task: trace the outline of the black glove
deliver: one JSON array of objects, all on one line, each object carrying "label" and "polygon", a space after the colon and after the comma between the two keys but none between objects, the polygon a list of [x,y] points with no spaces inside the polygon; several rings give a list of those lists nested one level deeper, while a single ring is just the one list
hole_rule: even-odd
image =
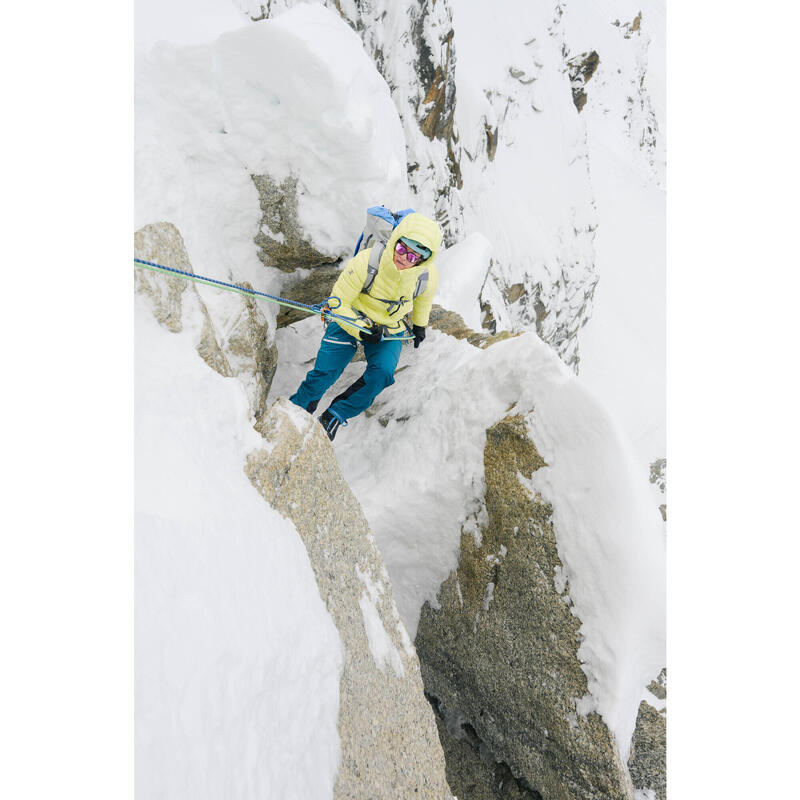
[{"label": "black glove", "polygon": [[425,338],[425,334],[426,330],[424,326],[413,325],[412,327],[414,336],[414,349],[418,348],[420,344]]},{"label": "black glove", "polygon": [[386,331],[386,327],[383,325],[373,325],[373,326],[370,332],[361,332],[361,342],[378,343],[381,341],[382,337]]}]

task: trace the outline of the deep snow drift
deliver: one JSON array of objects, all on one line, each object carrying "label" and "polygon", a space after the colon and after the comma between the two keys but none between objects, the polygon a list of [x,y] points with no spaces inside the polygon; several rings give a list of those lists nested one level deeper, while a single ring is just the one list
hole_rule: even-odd
[{"label": "deep snow drift", "polygon": [[156,323],[146,301],[137,296],[135,318],[135,452],[136,456],[135,579],[135,734],[137,794],[143,797],[168,796],[202,798],[265,796],[302,799],[331,796],[340,754],[337,725],[343,652],[337,631],[322,601],[308,556],[294,526],[262,500],[243,472],[244,455],[264,442],[252,428],[242,384],[214,373],[193,349],[201,312],[195,307],[184,314],[191,325],[180,334],[170,334]]},{"label": "deep snow drift", "polygon": [[183,47],[158,46],[136,66],[136,194],[135,227],[167,219],[180,229],[196,273],[250,281],[263,288],[269,276],[258,259],[254,245],[261,214],[252,174],[268,174],[277,181],[298,176],[298,222],[317,248],[335,258],[351,249],[367,207],[375,204],[375,197],[391,197],[408,206],[404,143],[401,127],[388,89],[363,50],[359,39],[336,15],[317,5],[302,5],[275,21],[263,21],[224,35],[206,45]]}]

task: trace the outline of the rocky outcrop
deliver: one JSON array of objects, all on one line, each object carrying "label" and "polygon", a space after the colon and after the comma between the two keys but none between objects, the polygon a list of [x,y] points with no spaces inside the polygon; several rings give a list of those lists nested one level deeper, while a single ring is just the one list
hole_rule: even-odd
[{"label": "rocky outcrop", "polygon": [[[225,377],[237,377],[244,383],[255,419],[263,415],[267,397],[277,364],[277,351],[272,339],[269,323],[255,300],[244,295],[225,294],[225,301],[211,309],[204,303],[192,281],[181,277],[174,277],[137,267],[134,274],[135,289],[150,299],[155,319],[170,331],[179,333],[184,327],[185,306],[190,303],[200,311],[200,331],[196,347],[198,353],[211,368]],[[168,221],[146,225],[134,234],[134,254],[136,258],[171,267],[194,274],[180,231]],[[238,282],[246,288],[253,288],[245,282]]]},{"label": "rocky outcrop", "polygon": [[482,349],[495,343],[517,335],[506,331],[495,334],[477,332],[468,327],[461,316],[455,312],[445,309],[437,304],[433,304],[429,319],[430,326],[446,334],[458,339],[464,339],[474,346]]},{"label": "rocky outcrop", "polygon": [[[651,484],[653,484],[658,488],[662,495],[666,495],[666,458],[659,458],[650,464],[650,475],[649,479]],[[661,513],[663,520],[666,521],[667,506],[666,502],[659,505],[659,509]]]},{"label": "rocky outcrop", "polygon": [[[484,319],[482,327],[494,334],[498,329],[533,330],[556,352],[565,363],[577,373],[580,361],[578,341],[579,331],[591,316],[597,276],[579,261],[561,263],[560,258],[546,268],[556,277],[546,283],[532,274],[524,274],[522,282],[516,279],[510,284],[505,275],[490,271],[481,293],[480,301]],[[586,242],[593,239],[595,227],[588,225],[582,229],[574,228],[575,235]]]},{"label": "rocky outcrop", "polygon": [[[411,37],[417,49],[416,70],[424,95],[417,111],[418,115],[425,114],[419,122],[420,130],[430,141],[439,140],[445,145],[446,161],[450,174],[449,186],[443,192],[449,196],[449,188],[462,189],[463,183],[460,166],[460,151],[454,126],[454,117],[456,104],[454,31],[451,26],[437,42],[439,52],[435,54],[429,45],[426,35],[427,18],[433,9],[423,5],[423,13],[417,20]],[[411,180],[413,185],[414,178],[412,169]]]},{"label": "rocky outcrop", "polygon": [[[422,610],[416,641],[426,689],[446,725],[440,729],[466,741],[492,768],[482,772],[495,782],[499,772],[513,776],[518,794],[498,794],[488,783],[472,791],[465,788],[481,771],[473,768],[464,780],[465,770],[449,759],[448,778],[462,800],[515,796],[548,800],[631,800],[633,791],[628,770],[606,725],[595,712],[583,713],[580,700],[588,694],[588,684],[577,655],[581,621],[573,614],[567,582],[558,580],[562,570],[551,520],[552,508],[538,497],[532,498],[522,483],[545,464],[530,437],[524,416],[511,414],[488,430],[484,454],[487,522],[479,534],[463,533],[458,567],[441,586],[437,607],[427,603]],[[463,746],[450,742],[444,750],[450,752]]]},{"label": "rocky outcrop", "polygon": [[585,89],[586,85],[593,76],[599,64],[600,60],[596,50],[589,53],[583,53],[566,61],[571,84],[573,102],[579,114],[585,105],[587,98]]},{"label": "rocky outcrop", "polygon": [[648,687],[651,695],[650,702],[643,700],[640,705],[633,737],[631,754],[628,763],[634,787],[641,792],[649,791],[658,800],[666,800],[666,677],[666,668],[658,678]]},{"label": "rocky outcrop", "polygon": [[640,11],[635,18],[629,23],[622,23],[619,19],[615,20],[612,24],[617,27],[621,28],[624,32],[624,38],[629,39],[640,30],[642,18],[642,14]]},{"label": "rocky outcrop", "polygon": [[387,572],[360,507],[340,471],[329,440],[313,418],[284,399],[279,399],[257,427],[266,440],[266,449],[253,452],[247,459],[246,474],[265,499],[294,523],[305,544],[322,597],[338,629],[345,649],[345,665],[341,679],[339,725],[342,759],[334,791],[335,800],[389,799],[418,797],[444,800],[451,797],[445,776],[444,759],[431,709],[424,697],[418,659],[397,610]]},{"label": "rocky outcrop", "polygon": [[[182,317],[182,301],[184,292],[190,289],[193,284],[178,276],[174,277],[137,268],[134,271],[135,290],[149,298],[152,303],[153,314],[159,323],[173,333],[181,332],[183,326]],[[175,226],[167,222],[161,222],[143,227],[134,233],[134,257],[187,272],[193,272],[181,234]]]},{"label": "rocky outcrop", "polygon": [[[308,275],[293,284],[285,284],[282,288],[282,294],[285,298],[309,305],[313,305],[320,302],[329,296],[333,285],[341,272],[341,265],[329,264],[317,268]],[[308,317],[307,313],[283,306],[278,314],[277,323],[278,328],[292,324]]]},{"label": "rocky outcrop", "polygon": [[259,249],[259,257],[266,267],[273,266],[289,273],[298,268],[311,268],[330,263],[334,254],[324,254],[318,251],[305,236],[298,219],[297,177],[290,177],[279,183],[266,175],[252,175],[252,180],[258,192],[262,216],[255,242]]},{"label": "rocky outcrop", "polygon": [[445,720],[441,713],[437,713],[437,723],[447,765],[447,780],[458,798],[479,798],[483,800],[541,800],[541,795],[514,776],[507,764],[495,761],[469,724],[462,721],[458,716]]},{"label": "rocky outcrop", "polygon": [[659,57],[658,47],[651,53],[652,31],[658,29],[654,14],[647,25],[643,25],[643,15],[641,11],[629,22],[623,22],[617,19],[610,23],[622,33],[616,49],[619,56],[624,60],[622,65],[617,67],[624,78],[618,87],[624,91],[625,104],[624,123],[627,135],[634,148],[632,156],[643,161],[657,183],[663,187],[665,179],[665,153],[664,132],[660,129],[659,120],[652,92],[651,74],[655,57],[655,81],[658,81]]},{"label": "rocky outcrop", "polygon": [[[446,0],[406,0],[388,5],[370,0],[356,0],[357,18],[342,15],[355,27],[378,70],[389,86],[406,134],[409,185],[413,193],[420,198],[420,205],[430,208],[442,227],[444,243],[449,246],[460,238],[463,232],[462,205],[458,190],[462,188],[461,151],[454,123],[456,104],[456,86],[455,79],[456,49],[451,7]],[[386,38],[386,29],[398,31],[401,35]],[[416,81],[409,81],[408,65],[414,70]]]}]

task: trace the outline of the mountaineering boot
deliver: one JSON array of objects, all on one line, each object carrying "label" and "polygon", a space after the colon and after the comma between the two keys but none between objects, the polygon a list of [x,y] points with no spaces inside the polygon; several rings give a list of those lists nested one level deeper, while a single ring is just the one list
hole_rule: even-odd
[{"label": "mountaineering boot", "polygon": [[336,412],[329,408],[322,413],[318,419],[318,421],[323,427],[330,440],[333,440],[339,427],[342,424],[347,425],[346,421],[339,416]]}]

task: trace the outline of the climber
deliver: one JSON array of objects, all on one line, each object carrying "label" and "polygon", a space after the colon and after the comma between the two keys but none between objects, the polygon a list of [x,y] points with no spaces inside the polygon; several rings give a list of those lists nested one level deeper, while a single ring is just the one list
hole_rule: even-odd
[{"label": "climber", "polygon": [[[415,350],[423,340],[438,282],[438,274],[434,262],[441,245],[442,235],[438,224],[427,216],[413,212],[403,217],[391,233],[383,250],[374,279],[369,275],[369,258],[372,248],[363,249],[350,259],[332,289],[329,301],[336,297],[341,303],[336,313],[353,319],[360,327],[354,327],[340,320],[327,324],[314,365],[290,400],[310,413],[314,412],[322,396],[339,377],[356,352],[358,340],[362,342],[367,363],[364,373],[351,385],[334,399],[318,420],[332,441],[340,426],[369,407],[381,391],[394,383],[394,373],[400,356],[402,341],[383,338],[388,328],[396,330],[405,315],[410,313]],[[362,327],[372,328],[370,333],[363,332]],[[427,271],[427,286],[423,283]]]}]

